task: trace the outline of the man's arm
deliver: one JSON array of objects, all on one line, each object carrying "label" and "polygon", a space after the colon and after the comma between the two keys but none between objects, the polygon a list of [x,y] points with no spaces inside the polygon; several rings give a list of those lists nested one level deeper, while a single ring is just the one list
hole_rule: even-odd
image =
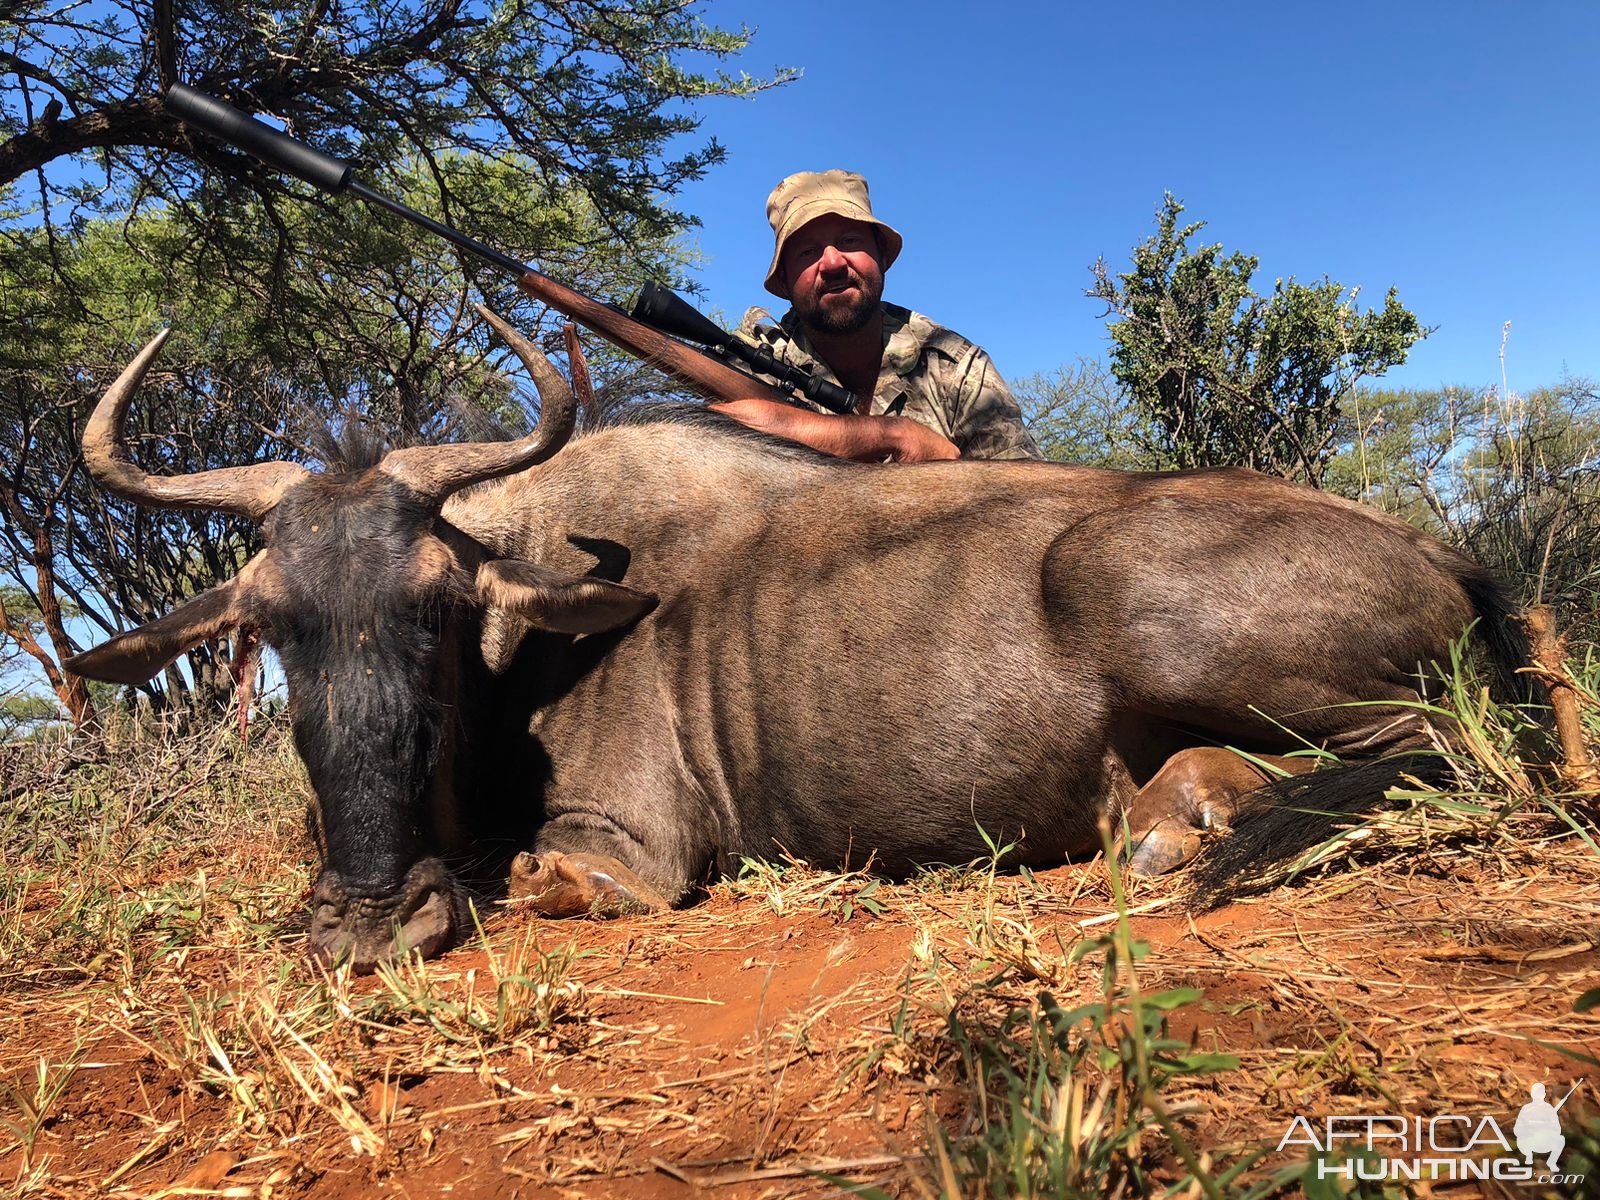
[{"label": "man's arm", "polygon": [[960,399],[953,423],[952,432],[965,457],[991,459],[1026,459],[1041,460],[1045,457],[1023,423],[1020,406],[986,352],[975,346],[971,355],[960,367],[954,385],[955,393]]},{"label": "man's arm", "polygon": [[899,463],[956,459],[961,455],[954,443],[917,421],[897,416],[841,415],[820,413],[781,402],[754,398],[712,403],[709,407],[759,431],[807,445],[826,454],[863,461],[879,462],[886,458]]}]

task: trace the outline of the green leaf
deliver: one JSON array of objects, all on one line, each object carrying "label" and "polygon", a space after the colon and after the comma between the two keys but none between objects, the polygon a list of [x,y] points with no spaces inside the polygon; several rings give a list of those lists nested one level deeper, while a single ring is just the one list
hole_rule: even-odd
[{"label": "green leaf", "polygon": [[1186,1005],[1196,1003],[1202,999],[1204,994],[1201,989],[1190,987],[1180,987],[1142,997],[1142,1003],[1147,1006],[1167,1011]]},{"label": "green leaf", "polygon": [[1235,1070],[1239,1068],[1242,1060],[1238,1056],[1225,1053],[1197,1053],[1179,1057],[1172,1061],[1182,1071],[1196,1073],[1215,1073]]},{"label": "green leaf", "polygon": [[856,1183],[844,1177],[821,1171],[808,1171],[807,1174],[813,1178],[822,1180],[840,1189],[842,1194],[862,1197],[866,1200],[897,1200],[893,1195],[874,1186]]}]

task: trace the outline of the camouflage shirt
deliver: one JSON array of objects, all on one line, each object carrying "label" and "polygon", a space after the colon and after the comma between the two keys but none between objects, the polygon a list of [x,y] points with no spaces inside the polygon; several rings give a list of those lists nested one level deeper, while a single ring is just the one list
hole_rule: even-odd
[{"label": "camouflage shirt", "polygon": [[[879,375],[870,406],[870,415],[899,414],[931,427],[954,443],[964,457],[992,459],[1042,459],[1042,453],[1023,425],[1019,406],[986,353],[963,337],[903,307],[883,303],[885,345]],[[816,357],[797,318],[790,312],[777,324],[763,308],[750,308],[737,332],[747,339],[771,348],[776,358],[838,384],[836,374]],[[798,396],[794,403],[821,411],[829,410]]]}]

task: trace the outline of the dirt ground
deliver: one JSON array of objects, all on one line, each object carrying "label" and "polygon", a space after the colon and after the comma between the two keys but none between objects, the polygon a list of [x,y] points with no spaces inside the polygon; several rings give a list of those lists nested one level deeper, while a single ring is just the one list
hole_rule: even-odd
[{"label": "dirt ground", "polygon": [[[260,950],[213,944],[205,932],[237,912],[193,912],[193,938],[136,977],[107,962],[23,974],[0,995],[0,1077],[11,1081],[10,1126],[25,1125],[38,1069],[80,1059],[24,1146],[0,1156],[0,1183],[19,1195],[342,1197],[771,1197],[839,1194],[827,1175],[876,1185],[889,1195],[937,1195],[936,1169],[928,1157],[935,1121],[957,1136],[972,1119],[972,1088],[946,1035],[952,1009],[971,1022],[1047,988],[1061,1000],[1099,994],[1101,973],[1093,955],[1073,963],[1072,946],[1115,925],[1104,866],[1090,863],[1025,877],[977,873],[896,885],[805,874],[717,887],[702,905],[673,914],[605,922],[535,922],[506,911],[488,918],[487,945],[454,951],[405,983],[319,978],[289,928]],[[1240,1067],[1188,1084],[1166,1098],[1191,1144],[1216,1162],[1262,1147],[1261,1172],[1296,1160],[1275,1150],[1293,1118],[1341,1113],[1492,1114],[1506,1129],[1536,1081],[1558,1096],[1583,1078],[1564,1117],[1595,1113],[1600,1074],[1571,1053],[1600,1058],[1600,1018],[1574,1012],[1574,998],[1600,981],[1600,878],[1592,851],[1571,839],[1492,850],[1443,846],[1193,916],[1172,883],[1139,887],[1128,898],[1134,935],[1151,946],[1137,970],[1141,988],[1199,987],[1205,998],[1171,1013],[1171,1032],[1196,1048],[1236,1054]],[[541,1020],[482,1032],[450,1007],[492,992],[511,961],[543,981]],[[1546,1188],[1470,1183],[1435,1189],[1435,1195],[1578,1195],[1586,1184]],[[247,1037],[244,997],[273,1020],[275,1051]]]}]

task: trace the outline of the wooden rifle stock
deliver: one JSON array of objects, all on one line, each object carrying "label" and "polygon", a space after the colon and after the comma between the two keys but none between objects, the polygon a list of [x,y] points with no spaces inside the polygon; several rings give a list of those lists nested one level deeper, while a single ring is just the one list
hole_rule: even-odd
[{"label": "wooden rifle stock", "polygon": [[693,391],[715,402],[759,398],[791,403],[791,397],[749,375],[629,317],[620,310],[575,291],[530,268],[518,280],[519,288],[623,349],[650,363]]}]

